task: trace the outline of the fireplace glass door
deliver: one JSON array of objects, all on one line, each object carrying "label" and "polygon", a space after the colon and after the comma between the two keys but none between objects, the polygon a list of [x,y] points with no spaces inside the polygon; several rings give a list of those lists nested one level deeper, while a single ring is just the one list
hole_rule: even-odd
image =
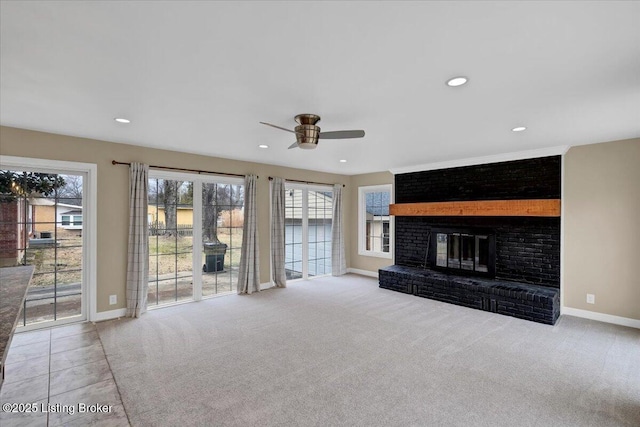
[{"label": "fireplace glass door", "polygon": [[482,234],[475,234],[459,232],[436,232],[436,243],[435,266],[440,267],[458,270],[464,270],[472,272],[489,273],[490,251],[491,246],[490,235]]}]

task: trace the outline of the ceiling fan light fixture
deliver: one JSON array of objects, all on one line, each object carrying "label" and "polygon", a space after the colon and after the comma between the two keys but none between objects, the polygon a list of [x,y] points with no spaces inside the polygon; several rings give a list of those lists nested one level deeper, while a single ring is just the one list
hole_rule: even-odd
[{"label": "ceiling fan light fixture", "polygon": [[127,124],[131,122],[129,119],[118,117],[117,117],[113,119],[118,123],[122,123]]},{"label": "ceiling fan light fixture", "polygon": [[521,132],[526,130],[527,128],[524,126],[518,126],[511,129],[514,132]]},{"label": "ceiling fan light fixture", "polygon": [[315,141],[309,141],[296,143],[298,148],[309,150],[317,148],[317,140]]},{"label": "ceiling fan light fixture", "polygon": [[456,87],[461,86],[467,83],[468,82],[468,78],[463,76],[458,76],[453,78],[452,78],[447,81],[446,84],[451,87]]}]

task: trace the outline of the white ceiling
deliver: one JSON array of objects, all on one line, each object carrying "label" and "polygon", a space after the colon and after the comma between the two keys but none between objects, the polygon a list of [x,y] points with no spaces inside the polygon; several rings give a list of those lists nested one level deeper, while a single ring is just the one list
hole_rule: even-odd
[{"label": "white ceiling", "polygon": [[[579,145],[640,136],[640,2],[150,2],[1,2],[1,66],[0,121],[3,125],[195,153],[344,174],[356,174],[429,163],[570,145]],[[358,140],[321,140],[317,150],[286,149],[294,140],[294,135],[258,124],[262,120],[293,129],[297,113],[319,113],[321,130],[364,129],[367,136]],[[468,85],[449,89],[444,81],[458,74],[470,77]],[[133,120],[128,126],[116,123],[112,118],[122,116]],[[518,125],[528,126],[526,132],[514,133],[510,129]],[[269,150],[259,149],[257,144],[269,144]]]}]

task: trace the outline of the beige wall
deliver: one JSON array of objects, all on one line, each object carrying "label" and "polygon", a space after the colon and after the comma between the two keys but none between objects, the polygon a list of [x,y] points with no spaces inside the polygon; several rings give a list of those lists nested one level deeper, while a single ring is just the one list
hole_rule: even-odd
[{"label": "beige wall", "polygon": [[349,202],[345,205],[349,207],[349,213],[344,215],[347,219],[346,226],[348,233],[347,241],[349,245],[348,251],[350,255],[350,262],[349,267],[351,268],[376,272],[380,268],[394,264],[392,259],[358,255],[358,188],[362,186],[389,184],[393,184],[393,175],[389,172],[379,172],[377,173],[355,175],[350,177],[350,182],[347,193]]},{"label": "beige wall", "polygon": [[[110,163],[113,159],[124,162],[138,161],[149,164],[241,174],[255,174],[259,176],[257,192],[258,198],[258,222],[260,261],[260,279],[262,283],[269,282],[270,267],[269,254],[269,197],[268,176],[280,176],[285,178],[319,182],[349,184],[349,177],[339,175],[196,155],[67,136],[4,127],[0,127],[0,154],[10,156],[32,157],[45,159],[97,163],[97,186],[98,190],[97,211],[97,308],[98,312],[111,310],[124,307],[125,298],[128,200],[128,167],[120,165],[116,167]],[[119,305],[108,305],[108,298],[112,294],[117,294]],[[350,204],[348,191],[345,206]],[[346,219],[351,214],[345,209]],[[349,260],[347,252],[347,266]]]},{"label": "beige wall", "polygon": [[[565,154],[564,185],[564,305],[568,307],[640,320],[640,271],[639,267],[640,245],[640,139],[627,140],[573,147]],[[586,304],[586,293],[595,294],[595,304]]]}]

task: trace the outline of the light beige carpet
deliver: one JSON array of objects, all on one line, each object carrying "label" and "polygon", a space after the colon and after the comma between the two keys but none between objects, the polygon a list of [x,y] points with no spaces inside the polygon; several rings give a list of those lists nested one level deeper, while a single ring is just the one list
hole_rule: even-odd
[{"label": "light beige carpet", "polygon": [[230,296],[148,312],[139,320],[122,319],[98,324],[98,331],[132,426],[214,425],[219,426],[326,426],[330,425],[371,426],[640,426],[640,330],[563,316],[555,327],[432,301],[377,288],[377,280],[349,275],[338,278],[325,278],[289,284],[287,289],[274,289],[247,296]]}]

